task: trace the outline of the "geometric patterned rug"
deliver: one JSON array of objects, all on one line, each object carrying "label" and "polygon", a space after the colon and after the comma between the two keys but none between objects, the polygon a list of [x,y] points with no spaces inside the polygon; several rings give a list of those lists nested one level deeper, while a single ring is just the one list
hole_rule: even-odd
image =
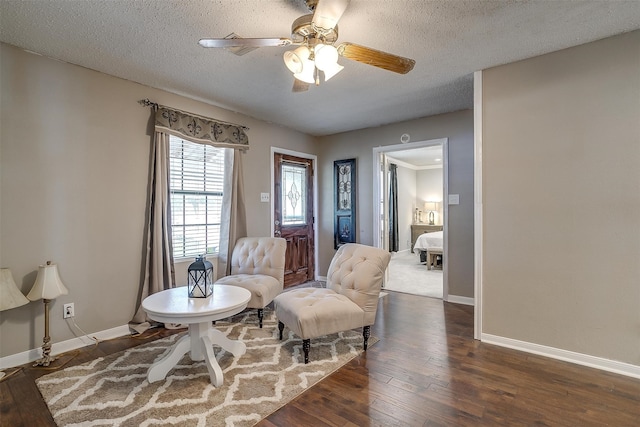
[{"label": "geometric patterned rug", "polygon": [[[156,426],[160,425],[206,427],[215,426],[251,426],[281,407],[312,385],[342,366],[361,352],[363,340],[361,330],[355,330],[311,340],[310,361],[306,366],[303,361],[302,341],[286,328],[283,341],[278,340],[277,322],[273,312],[265,310],[264,329],[257,328],[256,309],[235,316],[227,321],[218,321],[215,327],[232,339],[240,339],[247,345],[247,352],[238,358],[214,345],[215,354],[224,374],[224,384],[218,389],[212,385],[204,362],[192,362],[188,353],[168,374],[165,380],[150,384],[146,378],[148,368],[156,360],[164,355],[170,346],[186,332],[164,338],[41,377],[36,383],[58,426]],[[378,341],[373,335],[369,340],[369,346]]]}]

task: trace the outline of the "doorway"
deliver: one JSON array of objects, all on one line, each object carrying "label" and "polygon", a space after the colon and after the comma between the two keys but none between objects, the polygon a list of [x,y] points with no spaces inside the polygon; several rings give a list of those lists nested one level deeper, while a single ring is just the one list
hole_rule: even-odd
[{"label": "doorway", "polygon": [[284,238],[287,243],[285,263],[284,288],[315,280],[316,253],[315,243],[316,239],[315,219],[316,215],[316,207],[315,157],[292,152],[286,150],[272,149],[272,235]]},{"label": "doorway", "polygon": [[[448,238],[448,207],[446,201],[448,197],[448,140],[444,138],[432,140],[373,148],[374,172],[374,219],[373,234],[375,246],[389,250],[390,246],[397,250],[393,254],[391,264],[398,263],[398,267],[387,271],[401,271],[406,274],[385,277],[385,282],[396,288],[399,280],[406,281],[406,286],[401,284],[400,288],[407,288],[406,292],[440,298],[446,301],[448,297]],[[428,266],[430,259],[426,259],[427,251],[412,251],[417,235],[426,231],[438,233],[442,243],[441,254],[435,256],[433,266]],[[390,169],[397,169],[398,193],[395,197],[398,201],[396,213],[389,214],[390,200],[393,196],[390,192]],[[390,244],[390,229],[395,221],[398,227],[398,248]],[[419,183],[428,176],[439,178],[436,190],[433,183],[429,184]],[[402,183],[402,173],[416,182],[406,185]],[[416,275],[409,274],[409,269],[413,269]],[[440,279],[442,284],[438,290]]]}]

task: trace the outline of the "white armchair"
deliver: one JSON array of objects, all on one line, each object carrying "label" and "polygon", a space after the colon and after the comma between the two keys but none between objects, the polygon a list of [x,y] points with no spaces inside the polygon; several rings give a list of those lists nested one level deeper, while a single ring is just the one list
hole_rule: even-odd
[{"label": "white armchair", "polygon": [[370,326],[374,324],[377,310],[379,295],[386,269],[390,260],[390,253],[381,249],[359,244],[350,243],[340,247],[332,260],[328,271],[326,288],[301,288],[282,293],[273,300],[281,339],[285,325],[298,336],[302,338],[305,364],[309,362],[310,339],[334,333],[362,327],[364,340],[363,347],[366,352],[370,330]]},{"label": "white armchair", "polygon": [[283,290],[284,282],[284,272],[286,248],[286,240],[282,238],[270,237],[247,237],[238,239],[234,247],[231,260],[231,275],[220,278],[215,284],[229,285],[243,287],[251,292],[251,299],[246,307],[258,309],[259,327],[263,327],[263,309]]}]

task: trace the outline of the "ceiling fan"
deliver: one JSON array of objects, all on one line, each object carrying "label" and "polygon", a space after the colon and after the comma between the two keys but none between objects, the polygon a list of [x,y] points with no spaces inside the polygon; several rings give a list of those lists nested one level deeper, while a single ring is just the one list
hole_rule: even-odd
[{"label": "ceiling fan", "polygon": [[297,18],[292,24],[290,37],[272,38],[242,38],[233,33],[224,38],[204,38],[199,40],[199,45],[208,48],[225,48],[239,55],[261,47],[300,46],[295,49],[284,53],[284,62],[295,77],[293,91],[297,92],[307,90],[310,84],[319,85],[321,71],[325,82],[345,68],[337,62],[339,56],[401,74],[405,74],[412,70],[415,64],[414,60],[345,41],[335,46],[338,36],[338,22],[351,0],[304,0],[311,13]]}]

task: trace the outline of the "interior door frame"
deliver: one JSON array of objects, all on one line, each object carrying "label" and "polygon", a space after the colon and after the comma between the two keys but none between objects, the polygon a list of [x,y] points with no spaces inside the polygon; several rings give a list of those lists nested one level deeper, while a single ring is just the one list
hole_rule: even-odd
[{"label": "interior door frame", "polygon": [[483,190],[483,96],[482,88],[483,82],[483,71],[476,71],[474,74],[474,309],[474,338],[478,340],[482,340],[483,322]]},{"label": "interior door frame", "polygon": [[449,222],[448,193],[449,182],[448,173],[449,168],[448,147],[448,138],[441,138],[429,140],[419,141],[410,143],[389,145],[373,148],[373,181],[374,185],[373,194],[373,238],[374,246],[381,247],[381,239],[379,221],[381,217],[385,218],[383,228],[388,230],[388,213],[379,211],[381,203],[380,196],[381,185],[388,194],[388,183],[380,183],[380,170],[384,166],[381,161],[381,154],[385,154],[392,152],[401,151],[438,145],[442,145],[443,157],[443,215],[444,219],[443,224],[443,301],[448,301],[448,231]]},{"label": "interior door frame", "polygon": [[274,201],[275,187],[274,176],[275,172],[274,155],[277,153],[298,157],[311,160],[314,173],[313,174],[313,213],[314,255],[314,280],[319,280],[318,267],[319,263],[318,238],[318,189],[317,156],[310,154],[277,147],[271,146],[270,153],[270,235],[273,236],[275,231],[274,224]]}]

